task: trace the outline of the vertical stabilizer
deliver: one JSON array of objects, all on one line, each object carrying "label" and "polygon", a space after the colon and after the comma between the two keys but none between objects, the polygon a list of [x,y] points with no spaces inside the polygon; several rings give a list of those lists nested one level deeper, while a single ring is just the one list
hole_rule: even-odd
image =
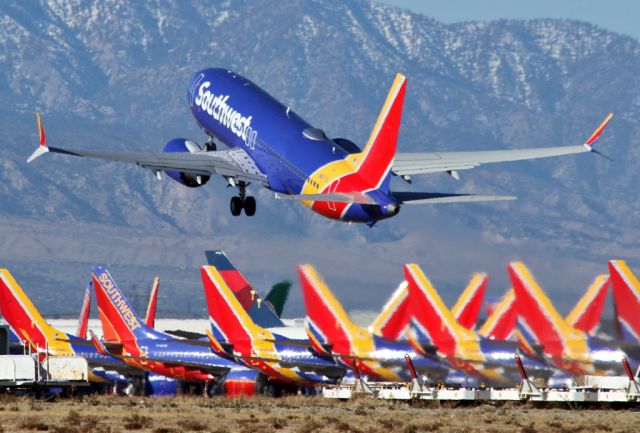
[{"label": "vertical stabilizer", "polygon": [[478,332],[481,336],[498,340],[507,340],[512,334],[518,317],[516,307],[514,289],[509,289],[496,305],[492,309],[491,313]]},{"label": "vertical stabilizer", "polygon": [[407,281],[403,281],[393,293],[379,314],[369,327],[369,331],[380,336],[394,340],[398,340],[404,336],[409,324],[410,319],[409,310]]},{"label": "vertical stabilizer", "polygon": [[83,302],[79,317],[78,322],[77,330],[75,335],[79,338],[87,340],[88,323],[90,312],[91,297],[91,293],[92,289],[91,282],[89,282],[85,290],[85,295],[83,299]]},{"label": "vertical stabilizer", "polygon": [[596,334],[600,325],[602,312],[604,308],[610,281],[609,275],[599,275],[593,282],[566,318],[567,323],[574,328],[581,330],[592,336]]},{"label": "vertical stabilizer", "polygon": [[489,278],[488,274],[484,273],[476,273],[472,278],[454,306],[451,310],[454,317],[459,324],[468,329],[474,329],[481,309],[486,288]]},{"label": "vertical stabilizer", "polygon": [[151,289],[148,304],[145,317],[145,324],[151,328],[155,328],[155,323],[157,307],[157,302],[159,286],[159,277],[155,277]]},{"label": "vertical stabilizer", "polygon": [[609,263],[609,270],[613,288],[615,308],[622,339],[626,341],[640,343],[640,282],[628,266],[624,260],[611,260]]}]

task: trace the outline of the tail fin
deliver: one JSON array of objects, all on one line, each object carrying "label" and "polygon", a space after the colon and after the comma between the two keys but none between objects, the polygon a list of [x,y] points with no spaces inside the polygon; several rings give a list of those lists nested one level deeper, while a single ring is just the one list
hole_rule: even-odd
[{"label": "tail fin", "polygon": [[151,290],[148,304],[146,312],[145,321],[144,321],[147,326],[151,328],[155,328],[155,322],[157,307],[157,301],[159,286],[159,277],[155,277],[152,286]]},{"label": "tail fin", "polygon": [[241,303],[215,266],[204,266],[200,269],[210,319],[215,340],[225,343],[230,343],[239,348],[243,345],[255,339],[263,339],[268,337],[264,329],[255,324],[241,304]]},{"label": "tail fin", "polygon": [[475,334],[459,324],[455,319],[422,271],[416,264],[405,264],[404,269],[405,277],[408,283],[409,296],[412,313],[415,325],[421,327],[423,332],[427,334],[437,347],[439,352],[449,357],[459,357],[469,360],[482,359]]},{"label": "tail fin", "polygon": [[2,316],[22,341],[29,344],[33,349],[40,348],[45,348],[49,342],[53,340],[58,333],[58,331],[47,323],[16,281],[11,274],[8,269],[0,269],[0,311]]},{"label": "tail fin", "polygon": [[517,314],[514,289],[510,288],[492,310],[491,313],[478,332],[481,336],[498,340],[505,340],[510,337],[514,329],[518,315]]},{"label": "tail fin", "polygon": [[288,297],[291,286],[291,282],[286,280],[275,284],[267,295],[265,301],[274,311],[278,318],[281,318],[283,311],[285,305]]},{"label": "tail fin", "polygon": [[369,331],[375,334],[394,340],[400,339],[405,333],[409,325],[410,318],[408,296],[408,285],[406,281],[403,281],[394,292],[383,308],[381,312],[369,327]]},{"label": "tail fin", "polygon": [[401,121],[403,104],[406,88],[406,78],[401,74],[397,74],[386,100],[379,115],[367,144],[361,153],[351,155],[349,159],[356,168],[358,174],[371,188],[388,190],[388,186],[390,178],[390,172],[397,145],[398,133]]},{"label": "tail fin", "polygon": [[604,308],[608,290],[610,283],[610,279],[609,275],[599,275],[594,281],[566,318],[566,322],[571,326],[575,328],[583,331],[590,335],[595,335],[600,325],[601,315]]},{"label": "tail fin", "polygon": [[134,341],[140,338],[159,338],[159,335],[152,329],[147,327],[131,306],[124,295],[115,282],[106,268],[100,266],[92,268],[92,278],[94,287],[105,340],[112,342],[123,342]]},{"label": "tail fin", "polygon": [[613,284],[614,303],[618,321],[622,335],[621,336],[625,341],[640,342],[640,282],[628,266],[624,260],[613,260],[609,262],[610,276]]},{"label": "tail fin", "polygon": [[476,326],[476,322],[481,309],[484,296],[489,277],[486,273],[479,273],[474,275],[454,306],[451,311],[454,317],[459,324],[468,329],[472,329]]},{"label": "tail fin", "polygon": [[235,294],[241,305],[257,325],[266,328],[285,326],[276,313],[269,304],[264,302],[260,296],[243,276],[241,272],[236,269],[222,250],[212,250],[205,252],[207,260],[207,264],[214,267],[224,280],[227,286]]},{"label": "tail fin", "polygon": [[353,353],[356,348],[351,346],[362,339],[366,331],[352,323],[347,313],[328,287],[313,267],[307,264],[298,267],[298,273],[300,278],[306,311],[306,321],[307,331],[312,341],[316,339],[316,343],[331,345],[335,353],[344,354]]},{"label": "tail fin", "polygon": [[574,359],[579,359],[587,357],[589,351],[586,340],[586,335],[581,331],[571,327],[557,311],[547,296],[540,287],[524,264],[520,262],[512,262],[508,269],[515,293],[518,311],[523,317],[533,336],[544,348],[545,353],[553,357],[560,358],[568,357]]},{"label": "tail fin", "polygon": [[92,286],[90,281],[87,285],[80,314],[78,321],[78,326],[75,335],[79,338],[87,340],[88,321],[90,313],[91,294]]}]

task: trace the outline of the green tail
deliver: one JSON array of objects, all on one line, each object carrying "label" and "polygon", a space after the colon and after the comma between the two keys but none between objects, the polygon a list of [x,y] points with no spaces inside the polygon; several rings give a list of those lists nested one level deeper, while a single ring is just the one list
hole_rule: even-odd
[{"label": "green tail", "polygon": [[280,319],[292,284],[290,281],[284,280],[274,285],[264,300],[272,306],[276,314]]}]

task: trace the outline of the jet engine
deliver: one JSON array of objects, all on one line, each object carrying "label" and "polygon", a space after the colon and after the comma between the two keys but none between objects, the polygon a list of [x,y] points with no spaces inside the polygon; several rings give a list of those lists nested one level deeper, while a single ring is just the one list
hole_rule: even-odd
[{"label": "jet engine", "polygon": [[[193,175],[195,174],[165,170],[165,173],[174,180],[188,187],[193,188],[203,186],[211,177],[207,175]],[[182,152],[189,153],[201,150],[200,146],[196,143],[194,141],[182,138],[174,138],[165,144],[161,152],[169,153],[172,152]]]}]

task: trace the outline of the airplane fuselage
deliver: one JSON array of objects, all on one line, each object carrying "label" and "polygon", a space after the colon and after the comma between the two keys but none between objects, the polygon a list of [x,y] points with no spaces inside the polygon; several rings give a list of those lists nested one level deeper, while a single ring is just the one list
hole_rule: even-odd
[{"label": "airplane fuselage", "polygon": [[321,215],[338,220],[369,223],[394,216],[399,210],[398,204],[394,198],[367,184],[358,175],[349,157],[361,151],[351,143],[341,140],[331,140],[258,86],[240,75],[224,69],[206,69],[196,73],[189,92],[189,102],[192,113],[200,127],[210,136],[232,148],[241,148],[251,157],[259,169],[269,180],[268,189],[285,194],[307,194],[353,192],[363,192],[375,198],[376,205],[336,202],[302,201],[305,205]]}]

